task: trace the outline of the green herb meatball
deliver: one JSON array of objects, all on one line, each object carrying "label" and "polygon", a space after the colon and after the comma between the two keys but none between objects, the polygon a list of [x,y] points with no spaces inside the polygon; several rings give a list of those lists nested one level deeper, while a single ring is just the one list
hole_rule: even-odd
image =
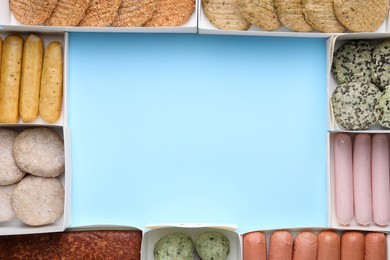
[{"label": "green herb meatball", "polygon": [[226,236],[219,232],[211,231],[212,232],[207,232],[201,235],[195,242],[195,247],[197,252],[199,256],[202,260],[222,260],[226,259],[230,251],[230,242]]},{"label": "green herb meatball", "polygon": [[194,246],[191,237],[183,233],[177,232],[163,236],[155,245],[154,250],[154,258],[157,260],[194,260]]}]

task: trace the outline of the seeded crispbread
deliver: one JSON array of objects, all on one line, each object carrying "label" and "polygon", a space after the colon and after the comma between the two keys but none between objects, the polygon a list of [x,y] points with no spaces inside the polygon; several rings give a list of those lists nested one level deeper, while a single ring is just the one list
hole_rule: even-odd
[{"label": "seeded crispbread", "polygon": [[386,40],[375,47],[373,53],[372,75],[372,79],[375,84],[382,89],[383,89],[389,85],[390,85],[390,40]]},{"label": "seeded crispbread", "polygon": [[373,0],[369,1],[365,0],[334,0],[334,11],[336,16],[341,23],[349,30],[353,32],[374,32],[382,25],[386,18],[388,13],[388,0]]},{"label": "seeded crispbread", "polygon": [[81,21],[78,26],[91,27],[89,26],[100,27],[107,26],[111,25],[114,20],[118,14],[118,10],[122,0],[91,0],[91,1],[83,19]]},{"label": "seeded crispbread", "polygon": [[313,27],[307,22],[303,13],[303,7],[302,0],[274,0],[276,12],[282,24],[291,30],[298,32],[309,32],[313,31]]},{"label": "seeded crispbread", "polygon": [[57,0],[10,0],[9,5],[12,12],[16,19],[21,23],[27,25],[37,25],[41,24],[50,16],[54,9],[57,3]]},{"label": "seeded crispbread", "polygon": [[373,83],[357,82],[350,82],[348,83],[340,84],[332,93],[331,101],[336,122],[346,129],[349,130],[363,130],[368,128],[376,123],[376,117],[374,111],[381,93],[379,89]]},{"label": "seeded crispbread", "polygon": [[274,0],[239,0],[239,5],[241,13],[243,14],[247,21],[256,26],[264,30],[270,31],[275,30],[281,27],[282,25],[276,13],[274,5]]},{"label": "seeded crispbread", "polygon": [[74,26],[78,25],[83,18],[91,0],[59,0],[54,10],[48,19],[46,20],[44,24],[50,26]]},{"label": "seeded crispbread", "polygon": [[6,129],[0,129],[0,148],[1,146],[0,153],[0,185],[8,185],[13,184],[18,182],[25,176],[25,172],[18,168],[14,159],[13,154],[13,148],[14,142],[18,134],[17,132],[12,130]]},{"label": "seeded crispbread", "polygon": [[118,10],[118,14],[114,20],[112,25],[116,27],[132,27],[141,26],[151,19],[155,10],[156,6],[156,0],[122,0]]},{"label": "seeded crispbread", "polygon": [[195,10],[195,0],[156,0],[156,8],[151,19],[144,24],[144,26],[152,27],[173,26],[180,26],[186,23],[191,17]]},{"label": "seeded crispbread", "polygon": [[343,33],[346,29],[338,20],[335,15],[333,9],[333,0],[302,0],[303,6],[304,7],[303,11],[306,19],[312,25],[314,29],[320,32],[329,33]]},{"label": "seeded crispbread", "polygon": [[333,57],[332,65],[331,70],[332,74],[338,83],[340,84],[354,81],[371,82],[371,67],[373,60],[372,56],[373,48],[371,44],[367,41],[361,40],[357,40],[355,41],[350,41],[346,43],[336,50]]},{"label": "seeded crispbread", "polygon": [[239,0],[202,0],[203,11],[212,24],[219,29],[226,30],[247,30],[251,24],[246,20],[244,16],[241,12],[239,6]]},{"label": "seeded crispbread", "polygon": [[24,223],[31,226],[39,226],[52,223],[62,215],[64,210],[64,189],[60,181],[56,178],[47,178],[28,175],[16,185],[11,197],[11,203],[17,217]]}]

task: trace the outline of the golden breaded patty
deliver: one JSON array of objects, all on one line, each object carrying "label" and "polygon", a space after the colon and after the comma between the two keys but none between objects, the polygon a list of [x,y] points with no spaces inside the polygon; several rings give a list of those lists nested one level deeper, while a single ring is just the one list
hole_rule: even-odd
[{"label": "golden breaded patty", "polygon": [[122,0],[91,0],[90,4],[87,10],[83,19],[79,24],[79,26],[90,27],[94,26],[95,27],[102,27],[111,25],[114,20],[118,14],[118,10]]},{"label": "golden breaded patty", "polygon": [[247,30],[251,25],[244,16],[241,11],[239,5],[239,0],[202,0],[203,10],[206,16],[213,25],[218,28],[224,30]]},{"label": "golden breaded patty", "polygon": [[74,26],[78,25],[83,18],[91,0],[59,0],[53,12],[50,16],[45,22],[44,24],[50,26]]},{"label": "golden breaded patty", "polygon": [[23,24],[28,25],[38,25],[43,23],[51,14],[56,6],[58,0],[10,0],[9,2],[10,8],[13,14],[18,21]]},{"label": "golden breaded patty", "polygon": [[156,8],[152,18],[146,22],[144,26],[154,27],[169,26],[180,26],[186,23],[191,17],[195,10],[195,0],[156,0]]},{"label": "golden breaded patty", "polygon": [[369,1],[365,0],[334,0],[334,11],[336,16],[341,23],[349,30],[353,32],[374,32],[382,25],[386,18],[388,13],[388,8],[389,0],[373,0]]},{"label": "golden breaded patty", "polygon": [[112,25],[116,27],[134,27],[141,26],[151,19],[154,13],[156,6],[156,0],[123,0],[118,10],[118,14]]}]

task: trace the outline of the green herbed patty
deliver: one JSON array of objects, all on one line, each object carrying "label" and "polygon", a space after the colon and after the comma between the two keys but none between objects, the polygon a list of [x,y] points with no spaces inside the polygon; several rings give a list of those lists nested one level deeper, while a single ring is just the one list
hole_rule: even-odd
[{"label": "green herbed patty", "polygon": [[155,244],[154,251],[154,258],[157,260],[194,260],[194,246],[191,237],[183,233],[176,232],[164,236]]},{"label": "green herbed patty", "polygon": [[334,116],[337,123],[349,130],[362,130],[368,128],[376,123],[376,117],[374,113],[374,110],[378,102],[381,92],[374,84],[361,82],[350,82],[338,86],[334,91],[331,98]]},{"label": "green herbed patty", "polygon": [[383,89],[389,85],[390,85],[390,40],[388,40],[381,43],[375,47],[373,54],[372,77],[373,82],[379,87]]},{"label": "green herbed patty", "polygon": [[334,54],[331,70],[332,73],[337,82],[340,84],[357,81],[367,82],[371,82],[371,75],[372,57],[373,49],[370,43],[366,41],[360,40],[358,41],[351,41],[345,44],[338,49]]},{"label": "green herbed patty", "polygon": [[376,106],[375,111],[375,115],[379,124],[386,128],[390,128],[390,86],[388,86],[380,97]]},{"label": "green herbed patty", "polygon": [[207,232],[203,234],[198,238],[196,239],[195,243],[195,247],[197,252],[199,256],[202,260],[225,260],[230,252],[230,242],[226,236],[219,232],[211,231],[212,232]]}]

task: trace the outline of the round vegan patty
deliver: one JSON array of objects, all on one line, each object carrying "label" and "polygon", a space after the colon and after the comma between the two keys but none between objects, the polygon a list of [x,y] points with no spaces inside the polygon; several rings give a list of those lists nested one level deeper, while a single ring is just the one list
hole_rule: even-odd
[{"label": "round vegan patty", "polygon": [[196,239],[195,243],[195,247],[197,252],[199,256],[202,260],[222,260],[226,259],[230,251],[230,242],[227,237],[223,234],[219,232],[213,231],[203,233],[200,237]]},{"label": "round vegan patty", "polygon": [[0,148],[1,146],[0,153],[0,185],[10,185],[18,182],[25,176],[25,172],[18,168],[16,164],[15,160],[13,156],[13,146],[18,134],[16,131],[7,129],[0,129]]},{"label": "round vegan patty", "polygon": [[389,85],[390,85],[390,40],[388,40],[381,43],[376,46],[373,52],[372,78],[373,82],[379,87],[383,89]]},{"label": "round vegan patty", "polygon": [[334,77],[339,84],[356,81],[371,82],[371,73],[372,55],[373,49],[370,43],[366,41],[361,40],[359,41],[351,41],[345,44],[338,49],[334,54],[331,70]]},{"label": "round vegan patty", "polygon": [[46,128],[36,128],[25,130],[16,137],[13,147],[13,153],[17,166],[22,170],[35,176],[48,177],[57,177],[65,170],[65,166],[64,143],[61,137],[57,133],[50,129]]},{"label": "round vegan patty", "polygon": [[388,86],[385,90],[385,92],[380,96],[377,104],[375,108],[375,115],[379,124],[386,128],[390,128],[390,86]]},{"label": "round vegan patty", "polygon": [[17,184],[12,194],[11,199],[12,206],[18,218],[27,225],[36,226],[44,225],[52,223],[62,215],[64,210],[64,189],[60,181],[56,178],[46,178],[29,175]]},{"label": "round vegan patty", "polygon": [[357,82],[350,82],[338,86],[334,91],[331,98],[334,116],[337,123],[349,130],[362,130],[368,128],[376,123],[376,118],[374,111],[381,93],[379,89],[373,83]]},{"label": "round vegan patty", "polygon": [[194,260],[194,246],[191,237],[183,233],[176,232],[164,236],[155,244],[154,251],[154,256],[156,260],[170,260],[174,259],[187,260]]}]

